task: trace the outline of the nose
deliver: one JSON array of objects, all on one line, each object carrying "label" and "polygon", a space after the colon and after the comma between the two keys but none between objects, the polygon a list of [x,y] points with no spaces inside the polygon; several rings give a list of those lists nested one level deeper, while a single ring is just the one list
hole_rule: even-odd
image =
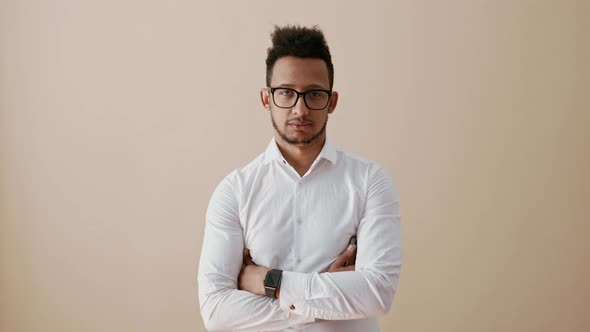
[{"label": "nose", "polygon": [[296,103],[293,107],[292,109],[292,113],[298,115],[305,115],[309,113],[310,111],[305,103],[304,97],[302,94],[298,99]]}]

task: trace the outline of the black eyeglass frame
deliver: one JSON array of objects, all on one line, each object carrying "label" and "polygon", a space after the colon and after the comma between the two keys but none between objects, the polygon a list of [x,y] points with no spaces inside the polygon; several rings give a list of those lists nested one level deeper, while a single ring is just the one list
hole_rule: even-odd
[{"label": "black eyeglass frame", "polygon": [[[270,91],[272,98],[273,102],[277,107],[285,109],[293,108],[297,103],[300,96],[302,96],[305,104],[308,109],[313,110],[320,110],[324,109],[329,105],[330,101],[333,91],[331,90],[318,89],[314,89],[302,92],[296,90],[291,88],[281,87],[268,87]],[[274,96],[274,92],[278,89],[289,90],[295,92],[297,96],[293,105],[289,107],[285,107],[277,105]],[[306,94],[315,91],[324,92],[328,94],[328,98],[325,106],[321,108],[313,108],[309,106],[305,97]]]}]

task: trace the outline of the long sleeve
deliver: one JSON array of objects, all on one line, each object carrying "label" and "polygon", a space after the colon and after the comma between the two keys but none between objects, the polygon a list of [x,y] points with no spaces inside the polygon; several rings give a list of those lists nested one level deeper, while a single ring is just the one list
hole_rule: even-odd
[{"label": "long sleeve", "polygon": [[313,321],[313,319],[303,317],[280,308],[278,301],[270,298],[256,295],[237,289],[237,280],[242,264],[242,253],[244,246],[244,240],[243,231],[239,221],[239,208],[234,189],[230,180],[231,174],[219,184],[211,198],[207,211],[204,238],[199,265],[198,278],[199,301],[202,318],[207,329],[211,331],[225,330],[240,331],[260,331],[279,330],[303,323]]},{"label": "long sleeve", "polygon": [[399,200],[392,181],[382,168],[376,167],[370,170],[365,206],[357,235],[358,240],[356,266],[354,271],[331,273],[311,273],[283,272],[280,297],[280,305],[284,309],[310,319],[314,318],[328,320],[344,320],[383,315],[390,310],[401,270],[402,247],[401,238]]}]

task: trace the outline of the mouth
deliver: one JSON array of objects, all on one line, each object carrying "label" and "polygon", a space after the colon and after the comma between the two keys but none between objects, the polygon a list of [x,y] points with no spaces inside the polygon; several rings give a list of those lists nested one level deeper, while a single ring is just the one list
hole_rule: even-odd
[{"label": "mouth", "polygon": [[306,128],[311,127],[311,123],[305,122],[291,122],[287,124],[289,125],[289,126],[297,130],[305,130]]}]

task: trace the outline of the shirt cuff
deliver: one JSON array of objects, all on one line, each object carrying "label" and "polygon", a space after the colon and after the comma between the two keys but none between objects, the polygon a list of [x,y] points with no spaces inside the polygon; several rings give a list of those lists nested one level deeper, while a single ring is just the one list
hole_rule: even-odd
[{"label": "shirt cuff", "polygon": [[279,304],[282,309],[290,313],[290,318],[294,315],[303,316],[309,318],[309,311],[305,303],[306,299],[306,295],[308,292],[309,278],[309,274],[296,272],[284,271],[283,270],[280,291]]}]

